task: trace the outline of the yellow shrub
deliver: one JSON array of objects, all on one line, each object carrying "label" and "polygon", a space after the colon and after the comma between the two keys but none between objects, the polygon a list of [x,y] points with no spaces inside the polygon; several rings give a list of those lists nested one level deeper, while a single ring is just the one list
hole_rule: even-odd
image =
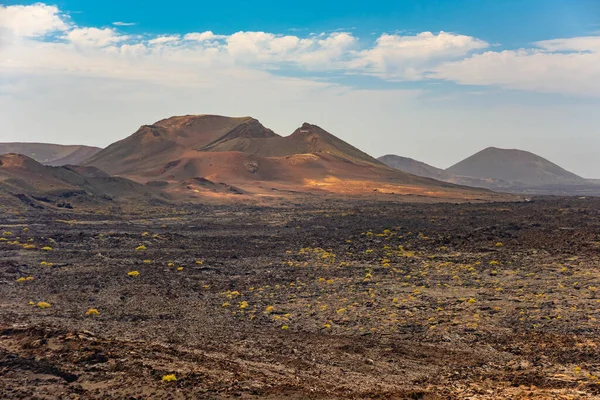
[{"label": "yellow shrub", "polygon": [[137,249],[134,250],[138,251],[142,251],[147,249],[145,245],[141,245],[135,248]]},{"label": "yellow shrub", "polygon": [[36,306],[43,309],[51,307],[51,303],[41,301],[37,303]]},{"label": "yellow shrub", "polygon": [[172,382],[177,380],[176,375],[174,374],[170,374],[162,377],[162,381],[165,382]]},{"label": "yellow shrub", "polygon": [[139,272],[137,271],[130,271],[129,273],[128,271],[128,276],[135,277],[139,276]]},{"label": "yellow shrub", "polygon": [[46,251],[51,251],[53,250],[52,247],[48,246],[43,246],[41,250]]},{"label": "yellow shrub", "polygon": [[97,309],[93,308],[89,309],[86,313],[86,315],[91,316],[95,315],[99,315],[100,313]]}]

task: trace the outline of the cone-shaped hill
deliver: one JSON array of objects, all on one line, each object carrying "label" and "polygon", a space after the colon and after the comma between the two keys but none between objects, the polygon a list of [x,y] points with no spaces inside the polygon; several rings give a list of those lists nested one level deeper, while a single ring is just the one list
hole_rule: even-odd
[{"label": "cone-shaped hill", "polygon": [[584,184],[589,183],[584,179],[537,155],[526,151],[514,149],[504,149],[489,147],[450,167],[445,171],[458,175],[480,178],[497,179],[509,182],[514,182],[529,186],[575,184]]}]

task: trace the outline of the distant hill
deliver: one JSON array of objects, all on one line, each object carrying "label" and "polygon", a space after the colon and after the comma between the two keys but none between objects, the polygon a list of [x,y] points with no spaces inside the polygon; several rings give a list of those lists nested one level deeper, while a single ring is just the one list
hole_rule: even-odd
[{"label": "distant hill", "polygon": [[410,158],[393,155],[388,155],[377,158],[378,160],[391,167],[410,174],[426,177],[458,185],[499,190],[514,186],[511,183],[497,179],[487,178],[480,178],[456,175],[444,170]]},{"label": "distant hill", "polygon": [[446,171],[457,175],[481,178],[488,178],[517,183],[528,186],[585,184],[590,182],[578,176],[539,156],[529,152],[515,149],[501,149],[493,147],[489,147],[450,167]]},{"label": "distant hill", "polygon": [[401,171],[415,175],[439,180],[448,182],[452,181],[455,175],[445,171],[445,170],[435,167],[420,161],[415,160],[411,158],[388,154],[377,158],[378,160],[393,168],[397,169]]},{"label": "distant hill", "polygon": [[115,201],[132,201],[142,204],[152,200],[160,201],[165,198],[161,193],[151,188],[122,177],[113,177],[93,167],[66,166],[56,167],[43,165],[29,157],[14,153],[0,155],[0,199],[7,204],[20,204],[40,208],[70,208],[74,206],[106,204]]},{"label": "distant hill", "polygon": [[96,167],[113,175],[121,175],[142,183],[160,184],[165,190],[182,194],[188,187],[190,192],[200,192],[208,190],[209,185],[197,183],[206,180],[219,184],[235,185],[232,193],[258,193],[262,196],[274,196],[272,190],[303,191],[329,192],[357,194],[380,192],[437,197],[468,198],[486,196],[486,193],[404,173],[393,169],[316,125],[305,123],[288,136],[282,137],[264,126],[257,120],[251,117],[237,118],[213,115],[189,115],[167,118],[150,125],[144,125],[129,137],[114,143],[85,161],[83,165]]},{"label": "distant hill", "polygon": [[419,161],[404,157],[393,155],[388,155],[377,158],[387,165],[405,172],[465,186],[484,188],[500,192],[534,195],[600,195],[600,180],[588,180],[571,173],[543,158],[525,151],[488,148],[445,170],[440,169]]},{"label": "distant hill", "polygon": [[12,153],[23,154],[45,165],[57,166],[66,165],[77,165],[89,158],[101,150],[97,147],[78,145],[62,145],[42,143],[0,143],[0,154]]}]

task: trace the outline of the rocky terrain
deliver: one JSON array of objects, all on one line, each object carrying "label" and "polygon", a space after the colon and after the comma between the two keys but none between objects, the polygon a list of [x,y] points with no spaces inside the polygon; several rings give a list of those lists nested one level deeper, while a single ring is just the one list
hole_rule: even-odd
[{"label": "rocky terrain", "polygon": [[142,207],[125,213],[98,208],[91,211],[40,209],[0,213],[0,391],[4,399],[86,398],[160,398],[383,399],[591,399],[600,397],[600,324],[600,199],[542,198],[520,203],[432,204],[329,200],[287,207],[218,206]]}]

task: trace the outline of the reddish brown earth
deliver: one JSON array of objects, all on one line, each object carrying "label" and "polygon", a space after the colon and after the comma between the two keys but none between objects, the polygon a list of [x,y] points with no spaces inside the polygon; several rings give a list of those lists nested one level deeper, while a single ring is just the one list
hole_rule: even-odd
[{"label": "reddish brown earth", "polygon": [[165,204],[168,199],[166,195],[150,186],[144,185],[122,177],[113,177],[94,167],[66,166],[55,167],[43,165],[28,157],[20,154],[10,153],[0,155],[0,211],[15,210],[69,208],[86,209],[105,208],[119,208],[122,202],[134,204],[138,207],[147,206],[153,203]]},{"label": "reddish brown earth", "polygon": [[[285,197],[290,197],[292,193],[319,193],[341,195],[371,195],[376,192],[417,195],[445,199],[498,199],[497,195],[485,190],[464,187],[403,173],[388,166],[317,126],[306,123],[286,137],[279,136],[252,117],[235,118],[212,115],[192,115],[165,119],[150,125],[145,125],[132,135],[109,146],[84,163],[114,175],[120,175],[141,183],[162,182],[162,190],[183,201],[206,200],[207,192],[182,185],[182,181],[200,178],[237,187],[247,195],[241,200],[258,199],[274,196],[272,190],[286,191]],[[225,192],[223,201],[236,200],[235,194],[228,200]]]},{"label": "reddish brown earth", "polygon": [[[0,392],[5,399],[208,398],[331,399],[335,398],[428,399],[591,399],[600,397],[600,293],[600,199],[549,198],[520,203],[470,204],[419,204],[329,200],[281,208],[241,206],[191,206],[175,208],[139,208],[123,214],[116,211],[37,210],[0,213]],[[163,375],[176,374],[175,382],[162,382]],[[47,309],[36,306],[39,301],[51,304]],[[93,307],[99,315],[85,315]]]}]

